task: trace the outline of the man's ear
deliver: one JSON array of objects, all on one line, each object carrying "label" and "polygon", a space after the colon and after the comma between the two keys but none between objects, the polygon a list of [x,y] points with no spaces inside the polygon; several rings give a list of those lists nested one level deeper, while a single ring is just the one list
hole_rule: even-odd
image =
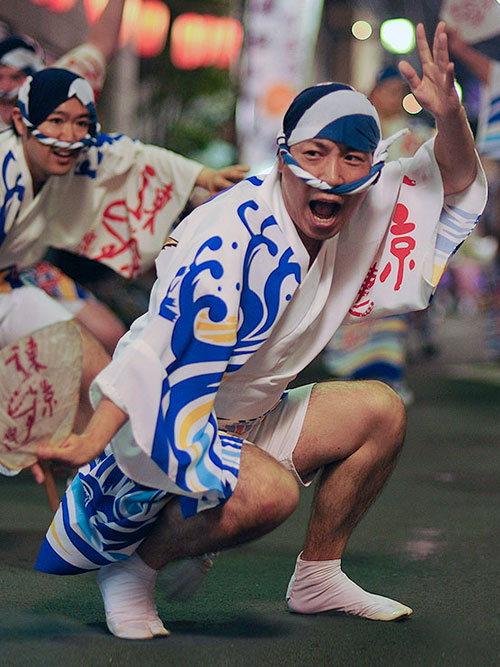
[{"label": "man's ear", "polygon": [[284,162],[284,160],[281,154],[281,152],[278,156],[278,165],[277,169],[279,174],[281,174],[283,170]]},{"label": "man's ear", "polygon": [[12,121],[17,132],[19,136],[24,137],[27,133],[27,129],[22,118],[21,112],[18,107],[14,107],[12,111]]}]

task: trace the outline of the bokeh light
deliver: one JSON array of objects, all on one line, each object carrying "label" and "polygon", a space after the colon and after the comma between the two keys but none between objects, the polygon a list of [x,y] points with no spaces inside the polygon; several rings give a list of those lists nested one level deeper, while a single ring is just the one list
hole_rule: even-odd
[{"label": "bokeh light", "polygon": [[352,26],[351,30],[354,37],[359,40],[365,40],[369,38],[372,34],[373,30],[371,24],[364,20],[357,20]]},{"label": "bokeh light", "polygon": [[415,29],[413,23],[406,19],[400,18],[398,19],[391,19],[383,22],[380,29],[380,37],[382,45],[389,51],[393,53],[407,53],[415,48]]},{"label": "bokeh light", "polygon": [[418,114],[422,110],[422,106],[418,102],[412,93],[409,93],[403,98],[402,105],[406,112],[413,115]]}]

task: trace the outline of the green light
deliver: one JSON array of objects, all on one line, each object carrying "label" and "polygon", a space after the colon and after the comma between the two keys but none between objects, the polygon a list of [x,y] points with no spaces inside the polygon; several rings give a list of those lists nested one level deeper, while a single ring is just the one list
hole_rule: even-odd
[{"label": "green light", "polygon": [[401,18],[399,19],[392,19],[382,22],[380,29],[380,36],[381,42],[385,49],[393,53],[407,53],[415,48],[415,30],[412,22],[406,19]]}]

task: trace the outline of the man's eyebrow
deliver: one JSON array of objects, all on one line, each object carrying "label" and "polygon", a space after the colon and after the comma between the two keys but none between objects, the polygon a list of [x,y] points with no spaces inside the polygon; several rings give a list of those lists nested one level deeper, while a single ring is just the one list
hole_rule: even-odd
[{"label": "man's eyebrow", "polygon": [[360,149],[338,142],[344,152],[352,152],[359,153],[363,155],[370,155],[369,151],[364,151]]},{"label": "man's eyebrow", "polygon": [[303,143],[311,143],[319,147],[323,147],[327,146],[326,140],[321,138],[309,138],[311,139],[307,139],[303,140]]}]

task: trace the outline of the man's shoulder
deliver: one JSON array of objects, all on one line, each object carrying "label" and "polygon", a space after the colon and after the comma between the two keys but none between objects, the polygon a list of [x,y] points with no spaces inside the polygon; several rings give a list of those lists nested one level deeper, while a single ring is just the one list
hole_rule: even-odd
[{"label": "man's shoulder", "polygon": [[201,211],[212,214],[216,212],[223,217],[221,218],[236,217],[252,226],[256,224],[260,225],[262,221],[272,215],[270,204],[265,196],[262,187],[264,181],[261,177],[253,176],[239,182],[214,196],[199,207]]},{"label": "man's shoulder", "polygon": [[428,170],[432,171],[432,166],[436,165],[433,147],[433,137],[422,144],[411,157],[403,157],[387,162],[381,172],[380,178],[374,186],[368,190],[370,198],[375,198],[386,195],[387,189],[399,188],[405,179],[415,180],[418,174],[418,185],[424,185],[429,182],[429,178],[425,178],[425,174]]},{"label": "man's shoulder", "polygon": [[261,186],[263,181],[260,177],[251,177],[238,183],[218,194],[199,206],[186,217],[173,236],[188,236],[198,230],[198,234],[205,235],[216,233],[231,237],[234,241],[248,239],[258,234],[262,234],[265,227],[275,224],[269,204],[262,194]]}]

